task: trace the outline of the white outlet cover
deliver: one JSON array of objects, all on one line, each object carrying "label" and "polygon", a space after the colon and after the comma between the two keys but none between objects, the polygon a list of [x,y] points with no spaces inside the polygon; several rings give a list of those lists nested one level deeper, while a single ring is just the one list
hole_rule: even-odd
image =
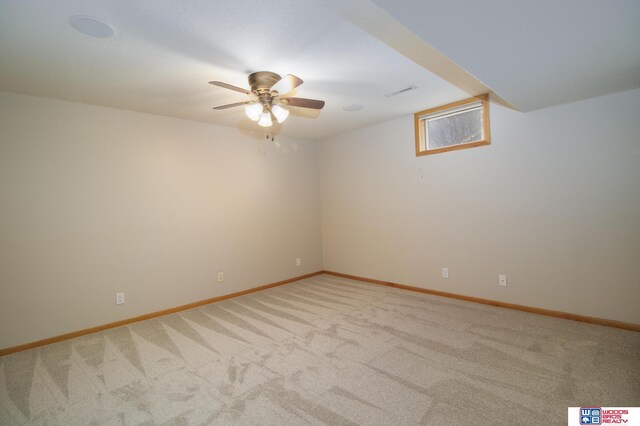
[{"label": "white outlet cover", "polygon": [[507,287],[507,279],[506,275],[499,275],[499,286]]},{"label": "white outlet cover", "polygon": [[448,268],[442,268],[442,276],[443,278],[447,278],[449,277],[449,273]]},{"label": "white outlet cover", "polygon": [[296,264],[297,266],[301,266],[301,258],[296,258]]}]

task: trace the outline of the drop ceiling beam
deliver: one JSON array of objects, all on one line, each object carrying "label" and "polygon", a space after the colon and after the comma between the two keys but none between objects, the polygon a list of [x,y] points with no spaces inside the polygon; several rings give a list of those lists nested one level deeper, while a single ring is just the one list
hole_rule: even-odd
[{"label": "drop ceiling beam", "polygon": [[438,76],[473,96],[477,96],[488,93],[491,101],[512,109],[517,109],[481,81],[425,41],[370,0],[316,0],[321,4],[343,18],[362,29],[406,57]]}]

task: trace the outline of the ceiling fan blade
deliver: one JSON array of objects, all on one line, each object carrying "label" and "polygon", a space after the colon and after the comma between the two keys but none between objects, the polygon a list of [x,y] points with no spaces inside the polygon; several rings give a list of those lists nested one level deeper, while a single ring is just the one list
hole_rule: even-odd
[{"label": "ceiling fan blade", "polygon": [[246,101],[244,102],[240,102],[224,105],[212,108],[215,110],[221,110],[230,108],[238,106],[244,105],[255,102],[253,101]]},{"label": "ceiling fan blade", "polygon": [[308,108],[321,110],[324,107],[325,103],[324,101],[304,98],[290,97],[292,98],[281,98],[280,100],[287,105],[291,106]]},{"label": "ceiling fan blade", "polygon": [[290,92],[297,87],[303,83],[303,80],[294,75],[288,74],[283,77],[272,86],[271,89],[277,91],[280,96],[284,95]]},{"label": "ceiling fan blade", "polygon": [[250,94],[252,93],[248,90],[219,81],[210,81],[209,84],[232,90],[246,94]]}]

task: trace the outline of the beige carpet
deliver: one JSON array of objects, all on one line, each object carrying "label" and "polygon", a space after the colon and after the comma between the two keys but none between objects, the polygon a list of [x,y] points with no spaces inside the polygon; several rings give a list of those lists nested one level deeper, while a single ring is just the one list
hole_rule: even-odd
[{"label": "beige carpet", "polygon": [[640,334],[405,291],[323,275],[246,296],[0,358],[0,424],[76,425],[87,424],[222,424],[291,425],[300,424],[365,425],[528,425],[566,425],[567,407],[586,405],[617,406],[640,406]]}]

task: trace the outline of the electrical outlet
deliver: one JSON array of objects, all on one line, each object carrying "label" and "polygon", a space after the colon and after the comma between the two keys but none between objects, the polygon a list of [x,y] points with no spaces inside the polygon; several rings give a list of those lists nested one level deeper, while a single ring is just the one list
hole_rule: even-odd
[{"label": "electrical outlet", "polygon": [[442,276],[443,278],[447,278],[449,277],[449,273],[448,268],[442,268]]},{"label": "electrical outlet", "polygon": [[507,287],[507,276],[505,275],[499,275],[499,286]]},{"label": "electrical outlet", "polygon": [[218,272],[217,274],[217,278],[218,282],[223,282],[224,280],[224,272]]},{"label": "electrical outlet", "polygon": [[301,266],[301,258],[296,258],[296,266]]},{"label": "electrical outlet", "polygon": [[117,305],[124,304],[125,302],[125,297],[124,292],[120,292],[116,293],[116,303]]}]

